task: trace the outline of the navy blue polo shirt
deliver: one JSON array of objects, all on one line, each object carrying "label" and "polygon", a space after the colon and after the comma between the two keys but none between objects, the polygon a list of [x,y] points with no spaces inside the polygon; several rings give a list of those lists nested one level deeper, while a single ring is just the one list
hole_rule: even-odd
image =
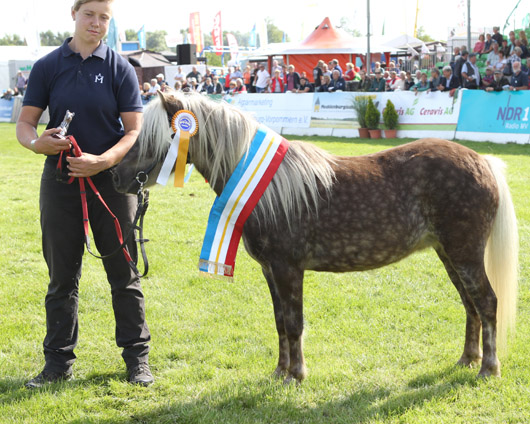
[{"label": "navy blue polo shirt", "polygon": [[524,87],[528,86],[528,76],[525,72],[521,71],[517,75],[513,74],[512,73],[510,84],[513,87]]},{"label": "navy blue polo shirt", "polygon": [[67,38],[61,47],[40,59],[35,63],[30,74],[27,90],[23,102],[23,106],[33,106],[44,109],[49,106],[50,120],[47,128],[55,128],[60,125],[67,110],[76,113],[67,132],[74,136],[83,151],[98,155],[104,152],[116,144],[124,134],[120,119],[120,112],[142,112],[142,105],[137,77],[133,67],[121,56],[103,43],[84,61],[80,54],[72,51],[68,44],[72,38]]}]

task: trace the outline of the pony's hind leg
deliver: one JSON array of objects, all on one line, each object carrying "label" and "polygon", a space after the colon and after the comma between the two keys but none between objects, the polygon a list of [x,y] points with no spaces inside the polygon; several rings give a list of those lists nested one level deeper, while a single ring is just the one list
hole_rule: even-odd
[{"label": "pony's hind leg", "polygon": [[[278,264],[278,262],[271,266],[271,273],[273,277],[273,282],[280,301],[282,311],[285,334],[287,338],[289,356],[288,373],[284,383],[289,383],[294,379],[300,382],[306,377],[306,370],[303,352],[303,344],[302,340],[303,334],[303,270],[294,267],[283,262]],[[282,342],[280,332],[280,355],[282,355],[282,350],[287,344]],[[280,361],[282,360],[282,356],[280,356]]]},{"label": "pony's hind leg", "polygon": [[482,358],[482,353],[480,347],[480,341],[481,321],[479,315],[458,274],[453,267],[449,259],[441,249],[436,249],[437,253],[460,296],[466,311],[466,328],[464,350],[461,357],[458,362],[459,365],[470,367],[475,363],[479,363]]},{"label": "pony's hind leg", "polygon": [[280,298],[276,287],[272,273],[262,266],[262,270],[268,284],[272,299],[276,324],[279,340],[279,355],[278,364],[274,372],[275,377],[281,377],[287,373],[290,365],[289,354],[289,342],[286,334],[283,311]]},{"label": "pony's hind leg", "polygon": [[472,260],[471,256],[463,261],[464,253],[459,251],[459,255],[455,256],[449,255],[453,267],[459,276],[465,290],[472,301],[479,316],[482,324],[483,355],[481,368],[479,374],[480,377],[496,376],[500,376],[500,363],[497,357],[496,350],[496,324],[497,298],[491,286],[485,271],[483,257],[478,260]]}]

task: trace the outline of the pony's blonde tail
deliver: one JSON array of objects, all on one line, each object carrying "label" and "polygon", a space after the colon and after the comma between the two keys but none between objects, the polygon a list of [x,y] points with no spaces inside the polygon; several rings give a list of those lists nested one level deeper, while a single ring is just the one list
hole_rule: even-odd
[{"label": "pony's blonde tail", "polygon": [[502,160],[491,156],[485,156],[497,183],[499,194],[499,204],[491,234],[488,240],[485,253],[485,265],[488,278],[497,297],[497,345],[500,350],[506,350],[508,333],[515,328],[515,324],[517,301],[518,271],[518,254],[519,244],[517,223],[513,203],[504,173],[506,166]]}]

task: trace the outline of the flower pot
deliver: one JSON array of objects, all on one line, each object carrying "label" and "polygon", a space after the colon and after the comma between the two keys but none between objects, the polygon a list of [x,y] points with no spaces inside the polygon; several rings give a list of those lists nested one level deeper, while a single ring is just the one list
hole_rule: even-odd
[{"label": "flower pot", "polygon": [[369,130],[366,128],[359,128],[358,130],[360,139],[361,138],[368,138],[370,137]]},{"label": "flower pot", "polygon": [[375,139],[380,139],[381,137],[381,130],[379,129],[371,129],[369,130],[370,138]]},{"label": "flower pot", "polygon": [[395,129],[385,129],[384,134],[386,139],[387,138],[396,138],[397,136],[397,130]]}]

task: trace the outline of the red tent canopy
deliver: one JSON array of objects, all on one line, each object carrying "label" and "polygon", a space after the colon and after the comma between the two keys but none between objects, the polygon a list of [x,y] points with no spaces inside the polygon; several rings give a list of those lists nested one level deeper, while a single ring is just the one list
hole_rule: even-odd
[{"label": "red tent canopy", "polygon": [[[296,71],[300,73],[306,72],[308,78],[312,81],[313,69],[319,60],[323,60],[326,64],[333,59],[337,59],[342,69],[346,71],[346,63],[350,62],[355,64],[356,58],[360,56],[364,64],[366,51],[364,45],[364,38],[355,38],[341,29],[333,27],[327,16],[318,27],[304,40],[298,45],[292,47],[282,52],[285,64],[294,65]],[[389,60],[390,52],[393,48],[386,46],[383,47],[379,46],[373,51],[385,52],[387,56],[387,63]],[[374,61],[380,59],[380,54],[375,54],[371,56]]]}]

